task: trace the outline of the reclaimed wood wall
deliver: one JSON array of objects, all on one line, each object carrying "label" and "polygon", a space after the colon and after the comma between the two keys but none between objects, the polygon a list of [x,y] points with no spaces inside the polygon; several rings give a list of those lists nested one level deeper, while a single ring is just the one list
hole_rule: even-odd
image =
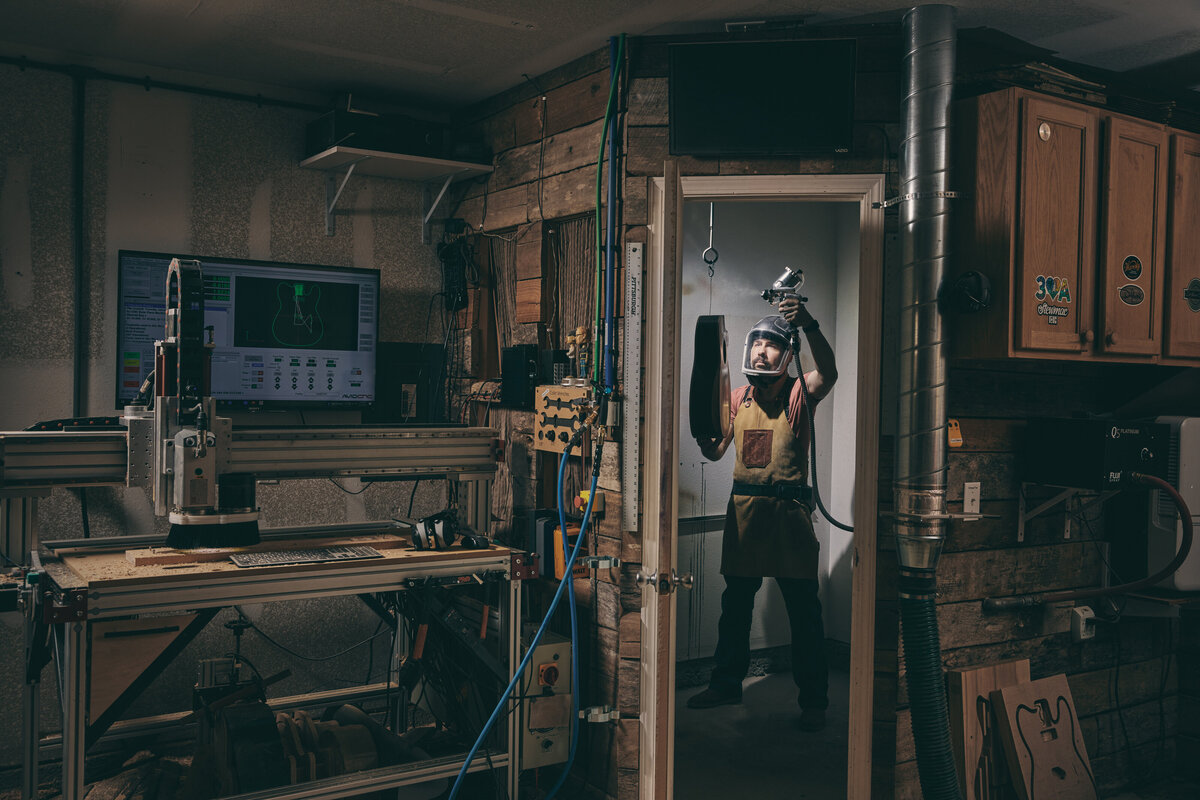
[{"label": "reclaimed wood wall", "polygon": [[[1105,528],[1103,507],[1084,511],[1090,525],[1076,519],[1069,539],[1064,537],[1064,511],[1061,505],[1026,525],[1024,542],[1017,541],[1021,432],[1028,417],[1110,412],[1166,375],[1155,367],[1073,364],[1052,365],[1010,361],[964,363],[949,370],[949,415],[960,420],[964,444],[949,451],[948,497],[950,510],[961,510],[964,481],[982,482],[982,511],[996,518],[950,524],[938,574],[938,614],[943,663],[947,669],[984,665],[1011,659],[1029,658],[1033,679],[1061,673],[1067,674],[1087,752],[1103,797],[1129,784],[1173,774],[1182,680],[1180,668],[1178,619],[1124,615],[1115,623],[1098,623],[1096,638],[1078,643],[1071,642],[1069,602],[1046,608],[989,614],[982,611],[983,598],[1097,586],[1103,581]],[[880,598],[877,662],[881,688],[876,697],[876,776],[873,796],[915,800],[921,796],[895,611],[895,554],[880,556]],[[881,518],[881,548],[894,549],[886,517]],[[1072,455],[1046,442],[1045,458],[1068,459]],[[886,763],[895,763],[894,775],[886,775]],[[895,703],[887,704],[886,693],[895,692]],[[1027,497],[1048,498],[1045,490]]]},{"label": "reclaimed wood wall", "polygon": [[[505,343],[531,342],[562,347],[548,311],[558,294],[545,240],[558,222],[595,212],[598,155],[610,77],[606,47],[471,108],[459,117],[459,126],[482,137],[494,153],[495,173],[457,190],[455,216],[464,219],[472,230],[516,244],[517,271],[510,277],[517,310],[497,339]],[[592,620],[580,648],[585,681],[583,705],[614,705],[621,713],[616,725],[586,725],[575,776],[595,794],[623,799],[638,797],[639,723],[640,590],[632,580],[642,561],[638,535],[622,530],[618,451],[614,443],[604,449],[601,485],[606,491],[606,508],[598,528],[598,550],[621,557],[623,568],[575,582],[583,620]],[[895,189],[894,147],[899,140],[900,56],[898,31],[889,25],[844,32],[824,31],[820,35],[856,35],[860,42],[854,155],[815,159],[677,159],[682,175],[887,173]],[[627,68],[619,115],[619,254],[627,241],[646,241],[648,180],[661,174],[668,155],[668,107],[667,46],[678,39],[653,37],[626,40]],[[511,464],[514,513],[543,496],[548,478],[540,477],[538,457]],[[518,452],[525,453],[523,437],[533,425],[523,412],[502,411]],[[524,494],[515,490],[523,464],[531,471]],[[618,316],[623,291],[617,290]],[[496,286],[497,297],[510,289]]]}]

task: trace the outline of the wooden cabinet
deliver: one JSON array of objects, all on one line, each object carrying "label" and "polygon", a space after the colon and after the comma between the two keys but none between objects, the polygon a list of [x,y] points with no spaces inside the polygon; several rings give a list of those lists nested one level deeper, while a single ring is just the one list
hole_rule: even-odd
[{"label": "wooden cabinet", "polygon": [[1099,278],[1096,292],[1098,304],[1097,346],[1102,353],[1148,356],[1157,355],[1161,348],[1162,316],[1161,312],[1165,249],[1167,160],[1167,138],[1164,126],[1110,115],[1103,120],[1105,130],[1103,212],[1101,217]]},{"label": "wooden cabinet", "polygon": [[[954,183],[970,195],[956,209],[956,273],[974,269],[988,276],[994,291],[989,311],[954,316],[951,355],[963,357],[1013,357],[1140,362],[1156,362],[1164,353],[1164,339],[1200,358],[1200,313],[1194,321],[1175,311],[1181,329],[1174,339],[1164,333],[1164,288],[1168,280],[1168,219],[1200,212],[1200,138],[1177,136],[1175,171],[1168,170],[1168,131],[1164,126],[1015,88],[967,99],[958,105]],[[1186,239],[1171,250],[1173,261],[1200,259],[1200,238]],[[1178,212],[1179,200],[1168,210],[1168,180],[1174,180],[1173,196],[1190,197],[1191,210]]]},{"label": "wooden cabinet", "polygon": [[1021,349],[1076,353],[1091,346],[1093,322],[1087,299],[1092,296],[1095,258],[1095,205],[1098,120],[1088,110],[1032,96],[1019,96],[1020,132],[1020,157],[1017,165],[1016,250],[1013,254],[1015,345]]},{"label": "wooden cabinet", "polygon": [[1176,359],[1200,359],[1200,135],[1175,133],[1171,137],[1170,194],[1170,211],[1168,229],[1167,274],[1163,306],[1165,317],[1164,363],[1177,363]]}]

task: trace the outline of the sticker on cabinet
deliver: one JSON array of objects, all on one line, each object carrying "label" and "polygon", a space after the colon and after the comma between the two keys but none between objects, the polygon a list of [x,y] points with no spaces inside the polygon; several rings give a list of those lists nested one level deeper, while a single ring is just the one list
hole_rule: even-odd
[{"label": "sticker on cabinet", "polygon": [[1139,286],[1132,284],[1127,284],[1118,288],[1120,298],[1123,303],[1130,306],[1136,306],[1142,303],[1145,298],[1144,292]]},{"label": "sticker on cabinet", "polygon": [[1037,314],[1046,318],[1047,325],[1058,325],[1059,318],[1069,316],[1071,308],[1045,301],[1054,301],[1058,303],[1071,303],[1071,296],[1067,278],[1062,277],[1037,275],[1035,279],[1037,289],[1034,294],[1035,299],[1042,301],[1037,306]]},{"label": "sticker on cabinet", "polygon": [[1200,278],[1192,278],[1189,282],[1184,291],[1184,298],[1189,308],[1193,312],[1200,312]]}]

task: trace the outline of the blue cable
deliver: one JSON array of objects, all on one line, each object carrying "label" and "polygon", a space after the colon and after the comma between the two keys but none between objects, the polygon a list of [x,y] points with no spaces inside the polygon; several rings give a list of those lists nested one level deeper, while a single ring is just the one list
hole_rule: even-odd
[{"label": "blue cable", "polygon": [[[576,602],[572,579],[568,584],[568,592],[571,621],[572,661],[572,726],[568,759],[558,780],[547,795],[546,800],[551,800],[566,781],[576,756],[579,727],[579,660]],[[576,547],[577,551],[583,541],[586,527],[597,488],[600,462],[597,458],[589,493],[588,502]],[[559,493],[559,515],[561,528],[564,532],[563,539],[564,556],[567,552],[566,523],[561,497],[565,457],[560,463],[558,479]]]},{"label": "blue cable", "polygon": [[[564,567],[564,576],[557,589],[547,613],[529,645],[526,653],[509,684],[499,698],[497,704],[463,763],[449,795],[450,800],[456,798],[462,782],[479,748],[499,716],[507,699],[520,679],[550,621],[566,587],[571,586],[573,600],[573,582],[571,578],[571,571],[578,555],[590,517],[598,475],[594,475],[591,494],[584,515],[578,540]],[[566,461],[573,446],[571,442],[564,452],[560,461],[558,479],[560,519],[563,515],[561,491]],[[572,652],[573,676],[577,671],[577,654]],[[509,769],[519,769],[519,764],[512,760],[509,765]],[[574,739],[572,739],[571,759],[574,755]],[[565,544],[566,538],[565,524],[562,529]],[[510,742],[508,747],[512,752],[514,743]],[[574,705],[579,703],[576,696]],[[575,711],[576,721],[579,714]],[[572,621],[574,627],[574,614]]]}]

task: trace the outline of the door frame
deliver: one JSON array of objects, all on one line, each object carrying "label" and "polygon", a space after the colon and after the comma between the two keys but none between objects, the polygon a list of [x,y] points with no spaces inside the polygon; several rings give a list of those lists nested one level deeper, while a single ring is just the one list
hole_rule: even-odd
[{"label": "door frame", "polygon": [[[763,200],[797,202],[853,202],[859,205],[860,260],[856,470],[853,508],[855,527],[852,548],[852,589],[847,800],[870,800],[874,656],[877,488],[883,293],[884,215],[882,206],[885,178],[883,174],[729,176],[679,176],[676,162],[668,160],[663,175],[650,181],[643,318],[646,332],[644,389],[643,468],[641,473],[643,572],[669,576],[676,563],[678,536],[677,516],[679,416],[682,269],[679,254],[683,201]],[[674,800],[675,595],[642,586],[639,748],[639,795],[642,800]]]}]

